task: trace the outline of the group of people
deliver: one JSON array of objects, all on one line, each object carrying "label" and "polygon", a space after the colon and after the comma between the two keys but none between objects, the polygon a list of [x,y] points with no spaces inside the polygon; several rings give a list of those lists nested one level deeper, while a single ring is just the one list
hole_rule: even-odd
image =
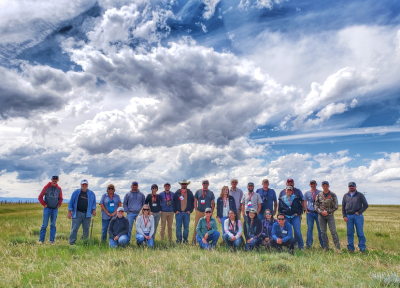
[{"label": "group of people", "polygon": [[[132,182],[130,191],[122,198],[115,193],[115,185],[109,184],[100,201],[102,221],[102,229],[101,240],[106,242],[108,233],[110,247],[127,246],[131,240],[133,226],[136,221],[136,231],[135,238],[138,246],[145,244],[149,247],[153,247],[158,225],[161,220],[160,239],[164,240],[167,225],[168,240],[172,243],[172,226],[175,217],[177,244],[189,242],[189,225],[191,215],[195,209],[195,230],[192,237],[192,244],[198,242],[201,248],[208,249],[215,247],[220,237],[217,221],[221,226],[223,243],[230,247],[236,248],[244,244],[246,252],[260,246],[273,247],[280,251],[285,246],[292,254],[295,246],[304,250],[304,243],[301,231],[301,221],[305,213],[308,227],[307,234],[306,247],[311,248],[313,244],[313,230],[316,223],[320,245],[324,250],[329,250],[329,242],[327,231],[328,225],[337,252],[340,253],[340,244],[335,224],[334,213],[338,208],[337,195],[330,190],[328,181],[322,181],[322,191],[318,189],[316,180],[310,180],[310,190],[303,195],[302,191],[294,186],[294,179],[287,179],[286,188],[281,191],[278,198],[275,191],[269,187],[268,179],[262,180],[262,187],[254,191],[254,182],[247,183],[247,194],[237,187],[238,179],[232,179],[230,188],[226,186],[222,187],[219,197],[215,200],[214,192],[209,189],[209,180],[202,180],[202,188],[193,193],[188,187],[191,183],[185,179],[179,182],[181,188],[171,193],[171,184],[167,182],[164,186],[164,191],[158,194],[158,187],[155,183],[151,187],[151,193],[146,196],[140,191],[138,182]],[[68,205],[68,217],[71,221],[71,232],[68,240],[71,245],[75,244],[79,227],[82,226],[82,238],[88,238],[91,217],[96,215],[96,195],[88,188],[89,184],[87,180],[81,180],[81,187],[73,192]],[[342,201],[342,216],[347,225],[348,250],[354,253],[354,227],[357,231],[359,252],[364,252],[366,239],[363,230],[364,223],[363,212],[369,207],[364,195],[358,191],[355,182],[350,182]],[[51,180],[43,189],[39,196],[40,203],[44,206],[43,215],[43,222],[40,232],[39,242],[44,243],[47,227],[50,219],[50,244],[55,242],[57,211],[62,204],[62,189],[58,186],[59,176],[53,176]],[[215,209],[216,204],[216,219],[212,216]]]}]

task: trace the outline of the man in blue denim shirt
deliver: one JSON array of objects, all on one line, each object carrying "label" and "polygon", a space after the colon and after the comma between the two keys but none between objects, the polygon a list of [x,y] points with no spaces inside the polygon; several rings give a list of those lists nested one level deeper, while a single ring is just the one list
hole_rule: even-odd
[{"label": "man in blue denim shirt", "polygon": [[262,222],[264,219],[264,214],[265,210],[269,209],[272,213],[274,215],[276,214],[277,210],[277,200],[276,193],[273,189],[269,188],[269,180],[267,179],[263,179],[262,184],[262,188],[257,189],[256,193],[260,195],[263,202],[261,208],[260,213],[258,217]]},{"label": "man in blue denim shirt", "polygon": [[317,183],[315,180],[311,180],[310,183],[311,190],[307,191],[304,195],[304,199],[307,203],[306,215],[307,219],[307,224],[308,228],[307,233],[306,247],[311,248],[313,244],[313,232],[314,222],[316,222],[318,232],[318,236],[321,247],[323,248],[323,244],[320,227],[318,219],[318,213],[315,209],[314,206],[315,200],[317,196],[321,191],[316,188],[317,187]]},{"label": "man in blue denim shirt", "polygon": [[88,181],[85,179],[81,181],[81,188],[74,191],[72,194],[68,207],[68,218],[71,219],[71,233],[69,239],[70,245],[74,245],[76,241],[78,229],[82,224],[83,233],[81,239],[88,238],[91,216],[96,216],[96,199],[95,195],[92,191],[88,189]]}]

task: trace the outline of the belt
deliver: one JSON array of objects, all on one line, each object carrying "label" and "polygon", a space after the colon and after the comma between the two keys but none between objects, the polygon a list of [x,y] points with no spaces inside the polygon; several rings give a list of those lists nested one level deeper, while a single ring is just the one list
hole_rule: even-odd
[{"label": "belt", "polygon": [[309,209],[309,212],[313,213],[317,213],[318,215],[318,212],[316,211],[310,211]]}]

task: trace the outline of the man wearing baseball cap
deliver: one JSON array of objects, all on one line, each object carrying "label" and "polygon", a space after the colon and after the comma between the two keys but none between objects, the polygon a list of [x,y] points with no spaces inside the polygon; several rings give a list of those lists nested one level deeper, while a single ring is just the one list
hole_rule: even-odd
[{"label": "man wearing baseball cap", "polygon": [[342,205],[342,212],[344,221],[347,223],[347,235],[348,243],[347,248],[350,252],[354,252],[355,249],[354,244],[354,227],[356,228],[357,236],[359,241],[358,246],[361,253],[364,253],[366,249],[366,239],[363,230],[364,222],[364,218],[362,214],[365,212],[368,207],[368,204],[364,194],[357,191],[356,183],[351,181],[348,185],[349,192],[343,196]]},{"label": "man wearing baseball cap", "polygon": [[48,183],[42,190],[38,198],[39,202],[44,206],[43,213],[43,220],[39,236],[39,243],[42,244],[44,243],[47,227],[50,218],[50,243],[54,244],[56,232],[56,221],[58,213],[58,209],[62,204],[63,199],[61,187],[58,186],[59,176],[52,176],[51,182]]},{"label": "man wearing baseball cap", "polygon": [[164,185],[164,191],[159,194],[159,196],[161,200],[162,209],[161,220],[161,229],[160,231],[161,241],[164,241],[166,223],[167,223],[168,229],[168,239],[171,244],[172,240],[172,228],[174,216],[173,207],[173,203],[174,193],[170,191],[171,185],[168,181]]},{"label": "man wearing baseball cap", "polygon": [[[196,234],[196,239],[199,244],[201,248],[210,250],[210,248],[214,248],[215,248],[216,245],[220,236],[220,234],[217,227],[216,221],[212,216],[212,210],[209,206],[208,208],[205,208],[205,216],[201,218],[196,226],[197,236]],[[210,241],[211,243],[211,247],[210,246]]]},{"label": "man wearing baseball cap", "polygon": [[96,216],[96,197],[93,191],[88,189],[88,181],[85,179],[81,181],[81,188],[76,190],[72,193],[71,198],[68,205],[68,218],[71,219],[71,231],[70,235],[69,240],[70,245],[74,245],[77,239],[77,232],[82,224],[83,235],[82,233],[81,239],[88,238],[89,234],[89,230],[91,219],[91,215]]},{"label": "man wearing baseball cap", "polygon": [[276,193],[274,189],[269,188],[269,180],[267,179],[263,179],[262,182],[262,188],[257,189],[256,193],[259,194],[262,199],[262,207],[260,211],[260,214],[258,214],[259,219],[262,221],[264,220],[264,213],[267,209],[271,211],[273,215],[275,215],[277,211],[277,207],[278,205],[277,200]]},{"label": "man wearing baseball cap", "polygon": [[[196,191],[194,195],[194,209],[196,210],[195,215],[195,227],[197,227],[197,225],[200,219],[201,218],[205,216],[205,209],[207,208],[211,208],[211,212],[213,213],[215,206],[215,197],[213,191],[212,191],[208,189],[209,185],[209,181],[205,179],[202,183],[203,188]],[[196,241],[196,229],[193,234],[192,243],[192,245],[195,245]]]},{"label": "man wearing baseball cap", "polygon": [[124,210],[127,214],[127,218],[129,222],[128,241],[130,243],[132,233],[132,228],[134,223],[142,208],[145,203],[145,197],[143,193],[138,189],[138,182],[134,181],[133,180],[131,187],[131,191],[126,194],[124,198],[123,205]]},{"label": "man wearing baseball cap", "polygon": [[257,214],[259,214],[261,210],[263,201],[262,200],[261,196],[257,193],[254,192],[254,183],[250,182],[249,182],[247,186],[248,190],[248,193],[244,194],[241,201],[242,208],[241,209],[244,220],[248,219],[247,218],[248,211],[252,208],[256,210]]},{"label": "man wearing baseball cap", "polygon": [[323,241],[322,239],[320,225],[318,219],[318,212],[314,209],[315,200],[317,196],[321,191],[316,188],[317,187],[317,183],[315,180],[311,180],[309,184],[309,186],[312,188],[304,194],[304,198],[306,202],[306,206],[307,228],[308,226],[307,235],[306,246],[307,248],[311,248],[313,244],[313,234],[314,222],[316,223],[318,234],[318,238],[321,246],[323,249]]}]

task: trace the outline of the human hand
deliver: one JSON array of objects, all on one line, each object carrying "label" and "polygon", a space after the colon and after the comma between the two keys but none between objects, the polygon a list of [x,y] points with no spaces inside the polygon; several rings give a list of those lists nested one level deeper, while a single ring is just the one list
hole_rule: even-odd
[{"label": "human hand", "polygon": [[208,239],[209,235],[207,232],[204,236],[205,239]]},{"label": "human hand", "polygon": [[236,237],[233,237],[229,240],[231,241],[235,241],[236,239]]},{"label": "human hand", "polygon": [[277,241],[278,244],[282,244],[282,239],[280,238],[278,238]]},{"label": "human hand", "polygon": [[117,241],[119,238],[119,236],[115,236],[117,237],[114,237],[114,241]]},{"label": "human hand", "polygon": [[202,242],[205,244],[207,244],[207,240],[204,238],[202,238]]},{"label": "human hand", "polygon": [[357,215],[361,215],[357,212],[355,214]]},{"label": "human hand", "polygon": [[323,211],[321,214],[323,215],[321,216],[327,216],[328,214],[328,212],[327,211]]},{"label": "human hand", "polygon": [[217,219],[220,224],[221,222],[221,220],[218,216]]},{"label": "human hand", "polygon": [[67,216],[69,220],[70,219],[72,218],[72,213],[69,209],[68,214]]},{"label": "human hand", "polygon": [[345,217],[343,218],[346,223],[348,223],[348,219],[349,218]]},{"label": "human hand", "polygon": [[93,216],[96,216],[96,210],[93,210],[92,213]]}]

